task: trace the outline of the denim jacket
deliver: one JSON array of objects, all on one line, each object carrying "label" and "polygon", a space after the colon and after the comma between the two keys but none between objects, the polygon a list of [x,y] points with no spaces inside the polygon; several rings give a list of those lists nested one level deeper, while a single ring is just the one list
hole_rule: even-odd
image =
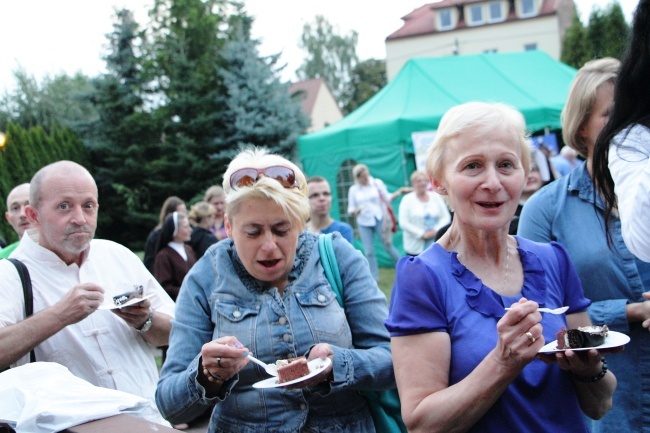
[{"label": "denim jacket", "polygon": [[[283,295],[276,288],[264,289],[245,270],[230,239],[226,239],[211,247],[187,275],[179,294],[169,347],[156,394],[156,401],[163,415],[174,424],[189,421],[216,403],[208,432],[329,432],[340,431],[373,432],[374,427],[366,401],[357,391],[365,389],[381,390],[395,387],[388,333],[383,324],[388,314],[385,296],[379,290],[370,274],[365,258],[338,234],[334,234],[333,243],[343,282],[346,311],[341,308],[326,278],[320,261],[316,235],[305,232],[299,236],[295,263]],[[209,399],[196,378],[201,346],[217,337],[233,335],[258,358],[270,364],[277,359],[304,355],[318,342],[330,343],[334,352],[332,382],[303,390],[289,390],[282,388],[254,389],[252,384],[270,377],[257,365],[251,362],[235,376],[224,384],[218,396]]]},{"label": "denim jacket", "polygon": [[609,369],[617,376],[618,385],[612,409],[599,421],[591,421],[591,432],[618,431],[650,432],[650,333],[638,323],[628,324],[626,314],[626,305],[631,302],[640,302],[644,291],[650,290],[650,264],[639,261],[626,247],[622,237],[620,220],[613,215],[610,225],[612,244],[610,249],[605,233],[602,201],[594,193],[593,182],[586,168],[586,163],[582,163],[569,174],[544,187],[532,196],[524,205],[519,223],[518,235],[539,242],[557,241],[566,247],[579,275],[586,297],[593,301],[588,311],[592,324],[607,324],[610,330],[626,333],[631,337],[631,341],[623,352],[608,356]]}]

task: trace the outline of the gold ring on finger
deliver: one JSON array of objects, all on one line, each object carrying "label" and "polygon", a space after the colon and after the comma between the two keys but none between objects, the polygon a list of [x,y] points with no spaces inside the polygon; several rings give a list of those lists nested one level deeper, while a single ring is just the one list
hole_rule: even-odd
[{"label": "gold ring on finger", "polygon": [[536,339],[530,331],[528,331],[524,334],[527,336],[531,343],[534,343]]}]

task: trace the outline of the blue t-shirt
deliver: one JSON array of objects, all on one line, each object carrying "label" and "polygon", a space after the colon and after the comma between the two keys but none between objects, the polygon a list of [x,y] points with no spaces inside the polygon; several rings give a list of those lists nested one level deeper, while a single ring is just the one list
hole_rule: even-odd
[{"label": "blue t-shirt", "polygon": [[334,220],[334,221],[330,226],[320,232],[326,234],[334,232],[339,232],[349,243],[353,244],[353,229],[351,225],[341,221]]},{"label": "blue t-shirt", "polygon": [[[487,287],[458,260],[455,252],[449,253],[436,243],[419,256],[402,258],[397,265],[397,277],[392,294],[390,313],[385,325],[393,336],[403,336],[434,332],[445,332],[449,334],[451,345],[449,385],[455,384],[467,377],[496,345],[498,337],[495,326],[505,313],[504,308],[524,297],[547,307],[570,306],[569,313],[583,312],[591,302],[585,298],[578,277],[565,249],[557,243],[539,244],[517,237],[519,254],[524,271],[524,282],[521,293],[513,297],[501,296]],[[575,390],[567,374],[555,364],[549,366],[538,359],[526,366],[491,408],[470,431],[475,432],[587,432]],[[566,323],[564,315],[543,314],[542,322],[544,339],[548,342],[556,340],[556,334]]]}]

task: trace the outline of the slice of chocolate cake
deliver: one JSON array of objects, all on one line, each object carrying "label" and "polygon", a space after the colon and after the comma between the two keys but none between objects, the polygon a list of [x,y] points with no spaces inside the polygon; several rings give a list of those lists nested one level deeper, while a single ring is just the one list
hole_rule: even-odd
[{"label": "slice of chocolate cake", "polygon": [[283,383],[291,381],[307,375],[310,373],[307,361],[305,357],[299,357],[283,360],[277,360],[276,362],[278,377],[278,383]]},{"label": "slice of chocolate cake", "polygon": [[564,326],[556,335],[558,344],[557,349],[574,349],[600,346],[604,343],[608,330],[608,326],[604,325],[602,326],[594,326],[580,327],[576,329],[571,329],[567,330]]}]

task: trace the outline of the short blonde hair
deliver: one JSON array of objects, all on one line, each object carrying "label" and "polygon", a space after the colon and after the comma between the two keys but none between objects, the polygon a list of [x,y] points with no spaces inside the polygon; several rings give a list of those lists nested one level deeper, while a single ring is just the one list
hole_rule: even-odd
[{"label": "short blonde hair", "polygon": [[428,174],[420,170],[416,170],[414,171],[413,171],[410,177],[410,183],[413,184],[418,177],[423,177],[427,179],[428,180]]},{"label": "short blonde hair", "polygon": [[363,171],[367,171],[369,174],[369,170],[367,166],[367,165],[360,163],[353,167],[352,172],[355,183],[358,183],[358,177]]},{"label": "short blonde hair", "polygon": [[206,190],[203,201],[208,202],[210,202],[213,198],[218,197],[224,197],[225,195],[224,191],[222,187],[217,185],[213,185]]},{"label": "short blonde hair", "polygon": [[499,130],[511,133],[513,140],[520,144],[522,164],[527,177],[530,170],[531,157],[526,132],[525,120],[522,114],[514,108],[508,105],[501,103],[470,102],[453,107],[445,113],[441,120],[434,140],[427,152],[426,163],[427,176],[432,179],[440,179],[444,166],[444,153],[448,143],[453,139],[465,133],[480,134],[488,134]]},{"label": "short blonde hair", "polygon": [[[310,207],[308,197],[308,188],[305,176],[299,168],[290,161],[278,155],[269,153],[267,149],[254,147],[241,151],[230,163],[224,175],[223,188],[226,195],[226,213],[230,219],[238,213],[240,206],[244,199],[250,198],[269,199],[274,201],[281,207],[288,218],[302,230],[310,214]],[[255,168],[260,169],[278,165],[293,169],[296,179],[296,186],[292,188],[284,188],[277,180],[264,176],[260,177],[255,183],[249,186],[232,189],[230,183],[230,178],[235,171],[245,168]]]},{"label": "short blonde hair", "polygon": [[214,216],[216,212],[214,206],[206,201],[200,201],[193,205],[192,205],[188,214],[189,221],[194,225],[200,224],[206,217]]},{"label": "short blonde hair", "polygon": [[615,83],[620,66],[619,60],[607,57],[590,61],[584,64],[577,73],[571,85],[565,106],[561,114],[562,130],[562,137],[566,145],[574,149],[577,153],[586,158],[588,154],[588,145],[579,130],[589,119],[596,101],[598,88],[606,82]]}]

